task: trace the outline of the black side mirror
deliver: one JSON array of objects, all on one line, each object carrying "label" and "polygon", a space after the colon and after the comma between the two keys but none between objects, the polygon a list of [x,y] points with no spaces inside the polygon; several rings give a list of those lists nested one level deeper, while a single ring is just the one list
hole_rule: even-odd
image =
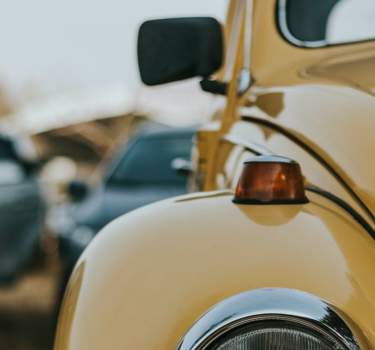
[{"label": "black side mirror", "polygon": [[195,18],[178,18],[155,20],[148,21],[142,24],[139,31],[138,42],[138,60],[141,78],[146,85],[156,85],[197,77],[207,78],[217,71],[221,67],[223,60],[223,37],[222,26],[216,19],[208,17],[199,17]]},{"label": "black side mirror", "polygon": [[87,195],[89,191],[89,186],[84,181],[74,180],[69,183],[67,187],[67,191],[71,199],[75,202],[77,202],[83,200]]}]

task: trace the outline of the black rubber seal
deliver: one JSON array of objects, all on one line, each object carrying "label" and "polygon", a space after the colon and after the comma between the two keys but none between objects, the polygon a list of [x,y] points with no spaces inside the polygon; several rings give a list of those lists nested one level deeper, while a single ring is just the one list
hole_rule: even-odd
[{"label": "black rubber seal", "polygon": [[365,218],[346,202],[340,198],[330,192],[324,190],[317,187],[313,186],[310,185],[305,188],[306,190],[319,195],[333,202],[343,209],[353,217],[355,221],[356,221],[368,232],[371,237],[375,240],[375,231],[373,227],[367,222]]},{"label": "black rubber seal", "polygon": [[234,198],[232,201],[233,203],[243,205],[297,205],[306,204],[310,202],[307,198],[298,200],[280,200],[264,201],[253,199],[246,199]]}]

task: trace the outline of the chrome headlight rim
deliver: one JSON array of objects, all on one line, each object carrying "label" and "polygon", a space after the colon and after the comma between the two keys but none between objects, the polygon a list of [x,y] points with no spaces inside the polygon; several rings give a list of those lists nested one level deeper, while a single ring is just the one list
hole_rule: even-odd
[{"label": "chrome headlight rim", "polygon": [[338,310],[329,304],[310,294],[296,290],[277,288],[270,288],[250,291],[231,297],[216,305],[198,320],[179,343],[178,350],[206,350],[217,340],[241,327],[261,322],[290,322],[305,328],[306,330],[315,331],[321,335],[325,340],[339,344],[344,348],[350,350],[363,350],[364,339],[362,335],[349,319]]}]

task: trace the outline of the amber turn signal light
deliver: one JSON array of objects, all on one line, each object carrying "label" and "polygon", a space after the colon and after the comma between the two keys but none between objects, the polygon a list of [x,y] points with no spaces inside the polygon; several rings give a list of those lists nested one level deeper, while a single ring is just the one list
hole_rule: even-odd
[{"label": "amber turn signal light", "polygon": [[273,155],[253,157],[244,163],[244,167],[237,186],[233,202],[239,204],[303,204],[308,202],[304,188],[304,182],[300,167],[298,163],[288,158]]}]

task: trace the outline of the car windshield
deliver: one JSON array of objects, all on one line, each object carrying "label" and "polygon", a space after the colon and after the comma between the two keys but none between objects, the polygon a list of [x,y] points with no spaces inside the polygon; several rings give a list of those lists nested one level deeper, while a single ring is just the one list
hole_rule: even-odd
[{"label": "car windshield", "polygon": [[116,168],[113,174],[109,178],[108,182],[118,184],[132,183],[171,184],[182,184],[186,182],[186,178],[178,174],[176,170],[172,168],[172,163],[175,159],[180,158],[190,160],[190,156],[192,143],[192,136],[185,136],[173,138],[161,138],[156,137],[142,138],[135,142],[128,150]]},{"label": "car windshield", "polygon": [[375,28],[374,24],[375,12],[375,0],[279,0],[279,25],[284,35],[287,39],[300,46],[309,46],[316,47],[335,44],[346,43],[361,41],[375,38]]}]

